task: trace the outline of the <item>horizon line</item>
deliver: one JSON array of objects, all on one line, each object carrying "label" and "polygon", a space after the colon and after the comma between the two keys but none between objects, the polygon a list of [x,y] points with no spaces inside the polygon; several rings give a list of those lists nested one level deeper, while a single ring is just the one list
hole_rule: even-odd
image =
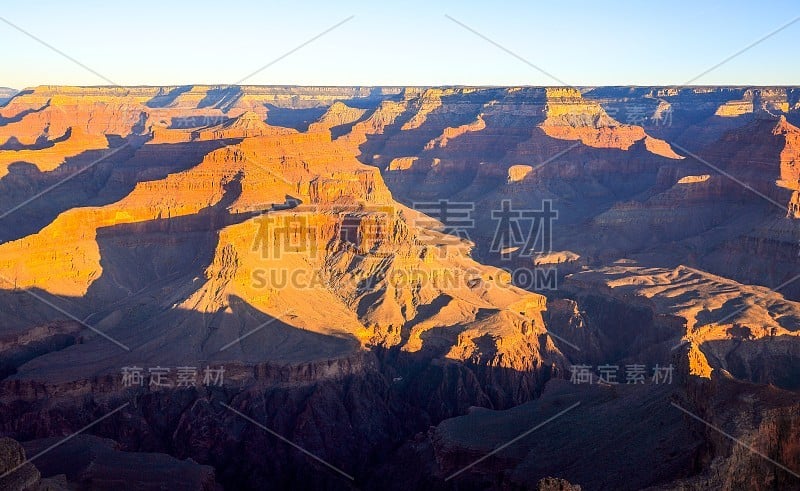
[{"label": "horizon line", "polygon": [[430,88],[466,88],[489,89],[518,88],[576,88],[583,89],[606,88],[677,88],[681,89],[704,88],[800,88],[800,81],[796,84],[736,84],[732,83],[710,84],[579,84],[568,85],[490,84],[350,84],[243,84],[221,83],[204,83],[151,84],[116,85],[110,84],[87,85],[75,84],[54,84],[46,83],[19,88],[3,85],[0,88],[14,90],[20,92],[44,87],[87,88],[110,88],[169,88],[192,87],[243,87],[290,88],[390,88],[394,89],[415,88],[423,89]]}]

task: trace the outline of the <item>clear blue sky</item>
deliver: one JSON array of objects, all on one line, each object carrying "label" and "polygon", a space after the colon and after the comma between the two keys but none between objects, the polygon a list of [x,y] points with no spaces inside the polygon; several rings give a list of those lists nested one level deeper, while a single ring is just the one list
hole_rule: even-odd
[{"label": "clear blue sky", "polygon": [[[233,83],[353,14],[355,18],[246,81],[252,84],[367,85],[554,85],[558,83],[444,17],[450,15],[571,85],[681,84],[800,15],[800,3],[793,1],[610,1],[483,2],[461,1],[427,2],[414,0],[394,3],[354,1],[287,2],[281,1],[197,1],[141,0],[134,2],[40,0],[0,4],[0,16],[66,53],[122,86],[203,83]],[[0,86],[19,88],[43,84],[104,85],[108,83],[0,21]],[[800,63],[796,60],[800,39],[800,21],[695,82],[699,84],[800,84]]]}]

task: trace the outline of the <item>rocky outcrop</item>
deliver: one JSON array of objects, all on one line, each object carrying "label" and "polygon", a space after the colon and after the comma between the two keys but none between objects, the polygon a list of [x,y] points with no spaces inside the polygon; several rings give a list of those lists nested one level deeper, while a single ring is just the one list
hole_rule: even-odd
[{"label": "rocky outcrop", "polygon": [[63,476],[69,486],[86,487],[99,490],[109,490],[123,487],[139,489],[162,489],[216,491],[222,488],[216,483],[214,468],[197,464],[189,459],[182,461],[164,454],[140,452],[121,452],[117,443],[111,440],[80,434],[44,453],[42,452],[60,441],[54,438],[41,439],[25,442],[24,446],[28,454],[41,455],[35,462],[43,476]]},{"label": "rocky outcrop", "polygon": [[508,182],[517,182],[523,180],[533,169],[533,167],[528,165],[514,165],[509,168],[508,173]]},{"label": "rocky outcrop", "polygon": [[680,158],[667,143],[647,135],[641,126],[621,124],[608,115],[600,104],[583,98],[580,92],[575,89],[547,89],[547,104],[545,110],[546,118],[541,127],[548,136],[560,139],[579,140],[586,145],[598,148],[615,148],[627,150],[637,141],[645,139],[646,148],[652,153],[675,159]]},{"label": "rocky outcrop", "polygon": [[547,477],[540,480],[537,484],[536,491],[581,491],[581,486],[573,485],[566,480],[558,478]]},{"label": "rocky outcrop", "polygon": [[247,111],[236,117],[219,125],[206,128],[200,130],[195,133],[195,138],[202,140],[236,139],[269,135],[276,135],[291,134],[295,132],[289,128],[273,127],[265,123],[259,115],[251,111]]},{"label": "rocky outcrop", "polygon": [[13,439],[7,438],[0,438],[0,483],[4,489],[11,491],[24,491],[42,489],[39,487],[41,475],[33,464],[27,461],[25,452],[21,445]]},{"label": "rocky outcrop", "polygon": [[330,106],[319,120],[311,124],[308,129],[309,132],[324,131],[331,131],[331,136],[335,138],[349,129],[368,112],[364,109],[350,107],[341,102],[337,101]]}]

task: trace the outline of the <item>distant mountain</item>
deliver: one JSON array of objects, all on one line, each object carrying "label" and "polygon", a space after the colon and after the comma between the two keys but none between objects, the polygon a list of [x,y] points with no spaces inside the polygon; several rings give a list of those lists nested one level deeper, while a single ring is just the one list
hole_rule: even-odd
[{"label": "distant mountain", "polygon": [[4,87],[0,87],[0,106],[2,106],[16,94],[20,92],[15,89]]}]

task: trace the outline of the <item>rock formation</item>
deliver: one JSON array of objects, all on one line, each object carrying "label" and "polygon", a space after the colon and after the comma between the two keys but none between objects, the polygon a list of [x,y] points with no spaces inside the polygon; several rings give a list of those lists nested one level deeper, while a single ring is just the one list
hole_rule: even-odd
[{"label": "rock formation", "polygon": [[[3,489],[112,488],[137,482],[142,489],[260,489],[266,481],[278,487],[344,489],[793,489],[800,460],[797,396],[800,382],[800,197],[798,89],[765,87],[431,88],[196,86],[123,88],[41,86],[16,93],[0,90],[0,432],[13,439],[0,440],[0,464],[8,471],[59,440],[121,407],[90,430],[4,477]],[[557,212],[545,247],[496,242],[499,212],[535,213],[546,205]],[[224,384],[160,384],[154,369],[207,369],[224,366]],[[603,380],[597,366],[647,367],[647,377],[628,383]],[[695,414],[785,466],[778,468],[688,415]],[[468,205],[461,229],[439,212],[443,203]],[[282,441],[276,433],[340,470],[342,474]],[[121,374],[137,366],[145,372],[137,384]],[[653,367],[670,367],[670,382],[654,377]]]}]

